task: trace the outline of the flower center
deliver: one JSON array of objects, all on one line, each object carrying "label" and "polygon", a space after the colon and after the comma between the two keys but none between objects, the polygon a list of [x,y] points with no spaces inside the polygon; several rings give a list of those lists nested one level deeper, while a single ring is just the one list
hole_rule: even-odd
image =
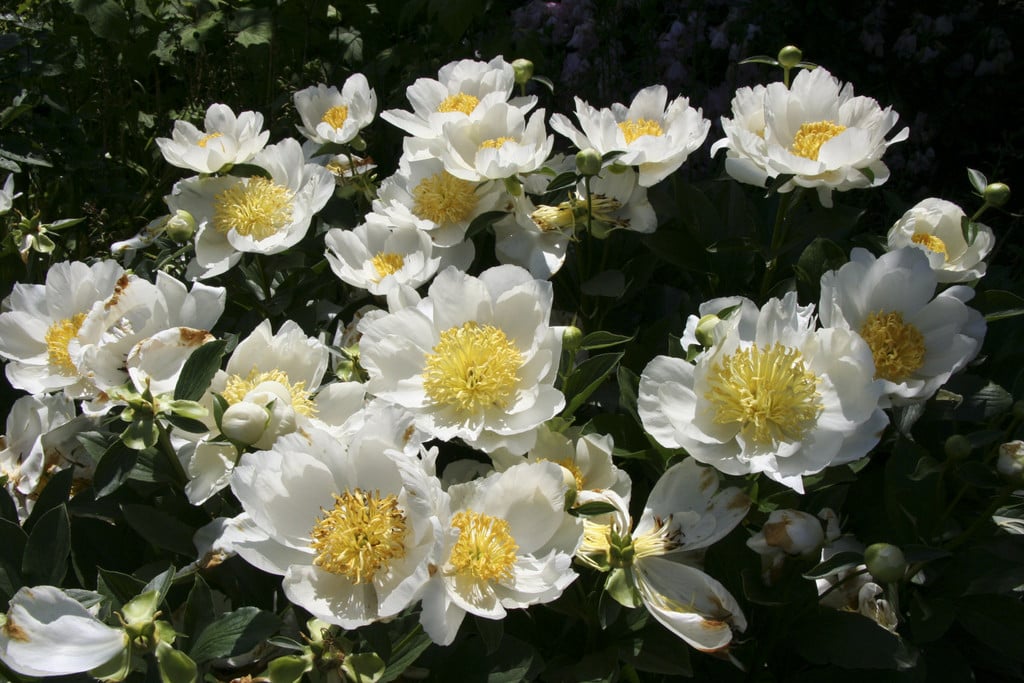
[{"label": "flower center", "polygon": [[637,559],[644,557],[663,555],[680,546],[680,535],[678,527],[671,525],[672,517],[670,514],[666,520],[656,516],[654,520],[654,527],[648,532],[633,539],[632,546]]},{"label": "flower center", "polygon": [[943,240],[937,236],[925,233],[915,233],[911,238],[912,243],[923,247],[932,252],[942,254],[945,260],[949,260],[948,252],[945,244]]},{"label": "flower center", "polygon": [[209,142],[214,139],[222,137],[224,133],[218,132],[214,132],[205,135],[197,141],[197,145],[202,148],[206,148]]},{"label": "flower center", "polygon": [[334,496],[334,507],[330,510],[321,509],[322,516],[312,529],[310,545],[317,554],[313,564],[328,572],[344,576],[356,584],[369,583],[380,570],[387,571],[392,560],[404,557],[406,552],[404,544],[408,531],[405,514],[400,508],[396,495],[381,496],[379,491],[369,493],[358,489]]},{"label": "flower center", "polygon": [[454,177],[444,170],[420,181],[412,192],[414,199],[413,213],[418,217],[439,224],[456,223],[466,220],[476,207],[477,201],[473,182]]},{"label": "flower center", "polygon": [[310,392],[305,390],[305,381],[301,381],[294,384],[290,382],[286,373],[278,369],[261,372],[254,367],[247,376],[243,378],[239,375],[230,375],[227,379],[225,387],[221,394],[228,404],[232,405],[243,401],[248,393],[265,382],[275,382],[284,387],[291,397],[291,406],[295,412],[309,417],[316,416],[317,409],[310,397]]},{"label": "flower center", "polygon": [[348,107],[344,105],[338,105],[330,108],[323,115],[321,121],[326,123],[336,129],[341,129],[348,118]]},{"label": "flower center", "polygon": [[372,258],[371,262],[379,276],[378,281],[389,275],[393,274],[402,268],[404,264],[404,259],[401,254],[389,252],[382,252],[377,254]]},{"label": "flower center", "polygon": [[860,330],[860,336],[868,343],[873,355],[875,366],[875,377],[894,382],[901,382],[923,365],[926,349],[923,335],[915,326],[904,322],[901,312],[886,313],[879,311],[868,315]]},{"label": "flower center", "polygon": [[437,111],[442,113],[459,112],[468,115],[473,112],[479,102],[478,97],[461,92],[456,94],[447,96],[438,106]]},{"label": "flower center", "polygon": [[576,490],[580,491],[584,490],[584,478],[582,472],[576,463],[570,457],[562,460],[557,461],[557,464],[569,471],[573,475]]},{"label": "flower center", "polygon": [[70,376],[77,374],[77,369],[70,356],[68,350],[69,343],[78,333],[86,317],[86,313],[78,313],[71,317],[53,323],[45,333],[49,364],[55,367],[61,375]]},{"label": "flower center", "polygon": [[630,119],[617,123],[624,136],[626,144],[630,144],[638,138],[646,135],[658,137],[663,135],[664,132],[658,121],[640,118],[638,119]]},{"label": "flower center", "polygon": [[515,138],[506,136],[501,136],[499,137],[485,140],[479,144],[479,149],[489,148],[494,149],[499,149],[508,142],[516,142]]},{"label": "flower center", "polygon": [[803,123],[794,138],[791,148],[792,154],[817,161],[821,146],[826,142],[846,130],[846,126],[829,121]]},{"label": "flower center", "polygon": [[285,187],[276,184],[271,180],[260,176],[256,176],[228,188],[215,196],[213,224],[218,231],[225,234],[232,230],[243,236],[251,237],[258,241],[274,235],[290,223],[292,218],[292,192]]},{"label": "flower center", "polygon": [[819,378],[806,368],[802,355],[799,351],[777,342],[767,349],[761,349],[756,344],[739,350],[714,365],[708,375],[708,390],[704,397],[712,403],[716,411],[715,420],[717,424],[738,423],[744,436],[760,447],[774,446],[781,442],[799,441],[814,425],[823,409],[821,398],[817,388]]},{"label": "flower center", "polygon": [[517,545],[511,535],[510,525],[506,520],[468,510],[458,511],[453,517],[451,524],[460,531],[459,537],[450,554],[449,561],[456,574],[471,576],[477,580],[488,581],[510,580],[513,574],[512,567],[516,560]]},{"label": "flower center", "polygon": [[471,321],[442,332],[438,343],[431,354],[427,354],[423,376],[425,393],[435,404],[448,405],[465,414],[473,414],[492,406],[505,409],[515,395],[519,382],[518,371],[522,364],[522,355],[501,329]]}]

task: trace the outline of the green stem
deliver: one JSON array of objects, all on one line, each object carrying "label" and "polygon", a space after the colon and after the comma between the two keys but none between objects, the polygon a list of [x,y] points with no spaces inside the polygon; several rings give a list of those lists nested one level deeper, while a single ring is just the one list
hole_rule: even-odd
[{"label": "green stem", "polygon": [[1011,484],[1006,486],[999,495],[992,502],[988,507],[985,512],[978,516],[968,529],[951,541],[947,548],[948,550],[952,550],[962,545],[972,538],[986,523],[990,522],[992,516],[998,508],[1005,504],[1017,487]]},{"label": "green stem", "polygon": [[789,193],[780,193],[775,222],[773,226],[772,237],[760,291],[760,298],[762,302],[766,300],[771,289],[777,268],[779,257],[778,252],[786,240],[787,216],[798,201],[800,189],[798,188]]}]

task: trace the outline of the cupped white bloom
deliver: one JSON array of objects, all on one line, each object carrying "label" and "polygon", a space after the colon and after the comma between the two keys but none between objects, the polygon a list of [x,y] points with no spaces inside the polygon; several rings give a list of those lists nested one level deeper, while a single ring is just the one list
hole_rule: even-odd
[{"label": "cupped white bloom", "polygon": [[340,93],[337,87],[319,84],[294,93],[295,107],[302,121],[302,125],[297,126],[300,133],[308,139],[321,145],[329,143],[343,144],[352,141],[362,129],[371,123],[376,112],[377,102],[375,91],[371,88],[363,74],[355,73],[344,82]]},{"label": "cupped white bloom", "polygon": [[853,249],[849,263],[822,276],[820,314],[823,326],[854,331],[866,341],[873,356],[876,377],[884,382],[884,396],[896,406],[928,399],[957,371],[964,367],[979,351],[987,328],[983,316],[965,304],[974,296],[974,290],[964,285],[952,285],[935,296],[937,279],[926,254],[915,247],[904,247],[876,257],[864,249]]},{"label": "cupped white bloom", "polygon": [[35,394],[55,391],[67,388],[71,395],[83,395],[88,384],[83,377],[83,370],[76,364],[69,351],[70,342],[77,337],[87,314],[96,302],[105,300],[114,292],[115,286],[124,275],[124,269],[114,261],[108,260],[89,265],[79,262],[63,262],[52,265],[47,272],[45,285],[15,284],[11,293],[3,302],[0,317],[0,355],[9,361],[6,368],[7,377],[13,387]]},{"label": "cupped white bloom", "polygon": [[520,109],[502,102],[495,104],[480,116],[449,121],[444,124],[441,157],[446,170],[453,176],[475,183],[485,180],[500,180],[535,171],[543,166],[553,147],[553,136],[547,134],[544,122],[544,109],[533,113],[528,120]]},{"label": "cupped white bloom", "polygon": [[502,184],[490,181],[478,183],[456,177],[447,171],[440,157],[440,148],[436,145],[421,149],[413,146],[414,153],[410,153],[409,144],[401,159],[398,172],[383,181],[373,205],[373,212],[365,217],[366,223],[384,226],[413,227],[427,233],[435,244],[446,247],[461,243],[471,222],[482,213],[501,209],[507,200]]},{"label": "cupped white bloom", "polygon": [[[727,647],[733,638],[733,630],[746,629],[746,620],[738,603],[723,585],[702,571],[703,552],[735,528],[746,515],[750,500],[737,488],[718,491],[718,475],[713,469],[701,467],[691,458],[668,469],[654,486],[638,523],[632,533],[627,502],[612,491],[582,493],[581,502],[604,502],[613,505],[614,512],[586,519],[584,540],[576,555],[581,562],[602,571],[613,569],[620,573],[633,597],[625,597],[630,606],[637,598],[660,623],[695,648],[704,651],[715,651]],[[612,595],[621,601],[625,596]]]},{"label": "cupped white bloom", "polygon": [[232,525],[229,547],[257,568],[283,576],[283,589],[290,600],[324,621],[350,629],[396,615],[418,599],[429,577],[429,566],[435,562],[440,527],[436,512],[441,491],[436,479],[428,475],[419,459],[401,451],[405,432],[412,422],[395,407],[389,408],[346,443],[317,428],[282,437],[271,450],[245,456],[232,474],[231,486],[244,511],[245,523]]},{"label": "cupped white bloom", "polygon": [[7,213],[12,207],[14,198],[18,197],[21,193],[14,193],[14,174],[9,174],[2,188],[0,188],[0,215]]},{"label": "cupped white bloom", "polygon": [[424,593],[421,619],[424,629],[434,642],[445,645],[452,643],[466,612],[489,619],[502,619],[507,611],[556,600],[577,575],[571,568],[572,556],[582,538],[582,523],[564,511],[567,489],[560,467],[551,462],[522,463],[500,473],[448,488],[450,502],[439,560]]},{"label": "cupped white bloom", "polygon": [[85,672],[105,664],[123,653],[129,645],[129,637],[123,628],[113,628],[106,625],[84,606],[59,588],[44,585],[19,589],[11,599],[9,608],[0,630],[0,658],[7,667],[25,676],[59,676]]},{"label": "cupped white bloom", "polygon": [[241,112],[237,117],[230,108],[223,104],[213,104],[207,109],[203,131],[187,121],[176,121],[171,138],[157,138],[156,142],[167,162],[175,166],[206,174],[217,172],[226,166],[248,162],[263,149],[269,138],[269,131],[261,131],[263,124],[263,114],[249,111]]},{"label": "cupped white bloom", "polygon": [[696,459],[729,474],[762,473],[802,493],[804,476],[863,457],[878,441],[889,419],[879,405],[883,384],[875,380],[870,349],[859,336],[846,329],[814,330],[814,321],[807,308],[799,306],[794,292],[770,301],[760,310],[744,306],[714,328],[716,343],[693,363],[660,355],[645,368],[640,382],[638,408],[645,430],[665,447],[684,448]]},{"label": "cupped white bloom", "polygon": [[[899,116],[889,108],[882,110],[875,99],[853,95],[852,84],[844,85],[822,67],[811,70],[801,70],[788,88],[782,83],[772,83],[765,87],[741,88],[733,99],[733,119],[722,118],[725,138],[716,142],[710,152],[727,149],[726,171],[741,182],[764,186],[768,180],[783,175],[794,175],[777,190],[788,193],[798,186],[817,189],[821,204],[832,206],[831,192],[878,186],[888,179],[889,171],[881,159],[889,145],[907,139],[910,130],[905,128],[891,138],[887,139]],[[758,107],[763,107],[763,114],[758,113]]]},{"label": "cupped white bloom", "polygon": [[472,446],[489,452],[501,446],[520,454],[533,446],[537,427],[563,409],[565,396],[553,386],[561,352],[561,333],[548,324],[553,296],[550,283],[535,280],[523,269],[508,265],[488,269],[478,279],[450,267],[436,276],[425,299],[393,313],[364,318],[358,328],[362,335],[359,344],[361,362],[368,374],[367,392],[406,407],[416,415],[417,426],[432,436],[446,441],[458,437]]},{"label": "cupped white bloom", "polygon": [[252,164],[265,170],[270,176],[191,178],[178,182],[166,200],[171,211],[184,210],[193,216],[197,225],[195,240],[195,260],[189,271],[192,276],[207,278],[223,273],[235,265],[244,252],[277,254],[293,246],[305,236],[316,213],[324,207],[334,192],[334,176],[323,167],[306,161],[298,141],[288,138],[275,145],[268,146],[252,160]]},{"label": "cupped white bloom", "polygon": [[[437,79],[419,78],[405,91],[414,111],[390,110],[381,113],[382,119],[418,138],[431,139],[441,136],[444,123],[473,115],[478,115],[494,103],[508,101],[515,84],[515,75],[512,66],[499,55],[487,63],[474,60],[462,60],[448,63],[439,70]],[[511,103],[525,114],[536,104],[536,96],[513,99]]]},{"label": "cupped white bloom", "polygon": [[366,290],[375,295],[384,295],[401,284],[416,288],[426,283],[436,274],[442,263],[444,250],[435,249],[427,233],[412,227],[397,227],[390,229],[378,223],[364,223],[351,230],[332,229],[325,235],[326,257],[335,275],[348,284]]},{"label": "cupped white bloom", "polygon": [[926,198],[905,213],[888,232],[887,247],[889,251],[914,245],[925,253],[939,283],[965,282],[978,279],[984,275],[986,268],[985,258],[994,246],[995,236],[991,228],[981,223],[974,223],[976,232],[971,243],[967,244],[962,226],[966,216],[960,207],[946,200],[935,198]]},{"label": "cupped white bloom", "polygon": [[688,98],[680,96],[668,103],[668,89],[660,84],[639,90],[629,107],[616,103],[609,109],[597,110],[577,96],[575,114],[582,130],[575,128],[567,117],[557,113],[552,115],[551,126],[557,132],[568,138],[579,149],[595,148],[601,155],[616,151],[623,153],[615,159],[616,163],[639,167],[639,185],[646,187],[653,186],[678,169],[690,154],[702,145],[710,128],[710,121],[703,118],[701,110],[690,107]]},{"label": "cupped white bloom", "polygon": [[800,556],[817,555],[826,540],[825,531],[822,521],[835,514],[827,509],[819,517],[797,510],[784,509],[772,511],[760,531],[747,539],[747,546],[762,557],[762,575],[766,584],[771,584],[781,571],[787,556]]}]

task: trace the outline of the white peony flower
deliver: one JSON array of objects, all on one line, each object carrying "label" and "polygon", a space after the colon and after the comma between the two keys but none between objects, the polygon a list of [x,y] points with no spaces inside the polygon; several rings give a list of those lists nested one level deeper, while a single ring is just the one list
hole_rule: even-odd
[{"label": "white peony flower", "polygon": [[571,568],[572,556],[581,540],[582,523],[565,512],[566,487],[560,467],[549,461],[517,465],[501,473],[449,487],[450,511],[444,524],[443,546],[423,595],[421,624],[434,642],[445,645],[453,641],[467,612],[488,619],[503,619],[508,609],[518,609],[555,600],[577,576]]},{"label": "white peony flower", "polygon": [[597,110],[579,98],[575,98],[577,119],[582,130],[575,128],[567,117],[557,113],[552,115],[551,126],[557,132],[570,139],[578,149],[593,148],[603,155],[615,151],[624,152],[615,159],[616,163],[639,167],[639,185],[646,187],[653,186],[678,169],[690,154],[702,145],[710,128],[710,121],[703,118],[701,110],[690,107],[688,98],[679,96],[669,104],[667,88],[661,84],[645,88],[637,93],[629,107],[616,103],[609,109]]},{"label": "white peony flower", "polygon": [[[826,542],[825,530],[820,519],[806,512],[790,509],[772,510],[762,529],[747,540],[747,546],[762,557],[762,575],[766,584],[772,583],[779,574],[787,556],[803,556],[816,555]],[[834,518],[834,512],[826,508],[819,516],[823,519]]]},{"label": "white peony flower", "polygon": [[408,408],[416,415],[417,425],[432,436],[446,441],[458,437],[472,446],[489,452],[500,446],[522,454],[534,444],[536,428],[562,410],[565,397],[553,386],[561,350],[561,333],[548,324],[553,296],[551,284],[533,279],[525,270],[510,265],[488,269],[478,279],[449,267],[435,278],[425,299],[393,313],[363,319],[360,325],[360,361],[369,375],[367,392]]},{"label": "white peony flower", "polygon": [[125,277],[123,268],[114,261],[108,260],[89,265],[79,262],[63,262],[52,265],[47,272],[45,285],[16,283],[11,293],[3,302],[0,317],[0,355],[9,361],[6,368],[7,377],[13,387],[35,394],[67,389],[72,396],[85,394],[88,383],[69,351],[69,345],[78,335],[86,316],[95,303],[106,300],[114,291],[116,284]]},{"label": "white peony flower", "polygon": [[768,477],[802,493],[804,476],[863,457],[877,443],[889,419],[878,405],[883,385],[873,379],[874,371],[870,350],[859,336],[847,330],[814,330],[812,307],[799,307],[792,291],[781,300],[772,299],[759,311],[752,305],[742,306],[714,328],[715,344],[692,363],[660,355],[645,368],[640,381],[638,408],[645,430],[666,448],[684,448],[691,456],[728,474],[765,473]]},{"label": "white peony flower", "polygon": [[284,251],[298,243],[306,234],[316,213],[322,209],[333,194],[335,186],[334,176],[322,166],[306,162],[298,141],[288,138],[263,150],[251,163],[267,171],[270,176],[191,178],[178,182],[166,201],[171,211],[184,210],[193,216],[197,225],[195,240],[195,261],[189,270],[190,276],[206,278],[221,274],[237,264],[243,252],[274,254]]},{"label": "white peony flower", "polygon": [[[499,56],[486,63],[473,60],[464,60],[448,63],[439,70],[438,79],[419,78],[405,91],[414,111],[388,110],[381,114],[382,119],[418,138],[431,139],[441,137],[444,123],[484,112],[494,103],[508,101],[515,85],[515,75],[512,66]],[[536,97],[515,98],[511,103],[525,114],[536,104]]]},{"label": "white peony flower", "polygon": [[205,130],[201,131],[188,121],[175,121],[172,138],[157,138],[156,142],[167,162],[175,166],[206,174],[218,172],[226,166],[248,162],[263,149],[269,138],[269,131],[261,131],[263,124],[263,114],[249,111],[243,112],[236,117],[230,108],[222,104],[213,104],[207,110],[204,124]]},{"label": "white peony flower", "polygon": [[300,133],[308,139],[321,145],[329,143],[344,144],[352,141],[362,129],[371,123],[376,111],[377,101],[375,92],[369,85],[364,75],[357,73],[348,78],[339,93],[337,87],[320,84],[305,89],[294,94],[295,107],[302,121],[302,125],[297,126]]},{"label": "white peony flower", "polygon": [[734,179],[763,187],[768,180],[783,175],[794,175],[777,190],[784,193],[798,187],[817,188],[821,204],[832,206],[831,192],[882,185],[889,178],[889,171],[881,159],[889,145],[907,139],[910,130],[905,128],[890,139],[885,139],[898,120],[898,115],[889,108],[882,110],[874,99],[862,96],[854,97],[852,85],[843,85],[826,70],[820,67],[813,70],[800,70],[789,88],[782,83],[739,89],[732,103],[733,119],[722,118],[725,136],[710,148],[713,155],[721,149],[727,149],[726,170]]},{"label": "white peony flower", "polygon": [[85,672],[105,664],[122,654],[129,645],[129,638],[124,629],[108,627],[85,607],[59,588],[44,585],[20,588],[11,599],[9,608],[0,630],[0,658],[7,667],[25,676],[60,676]]},{"label": "white peony flower", "polygon": [[429,567],[435,560],[440,525],[435,512],[441,492],[437,480],[428,475],[419,459],[403,452],[403,437],[411,422],[395,406],[381,411],[347,444],[316,428],[283,437],[273,449],[246,456],[232,473],[231,488],[245,512],[223,531],[229,537],[219,544],[262,570],[283,576],[283,589],[290,600],[326,622],[351,629],[396,615],[417,600],[429,577]]},{"label": "white peony flower", "polygon": [[615,511],[586,519],[583,542],[577,553],[577,560],[603,572],[615,568],[607,586],[622,578],[624,590],[613,592],[612,597],[630,606],[643,605],[667,629],[700,651],[716,651],[729,646],[734,630],[745,630],[746,621],[739,605],[727,589],[700,569],[705,549],[725,537],[746,515],[750,500],[737,488],[718,491],[718,476],[713,469],[700,467],[692,458],[667,469],[652,489],[641,518],[632,532],[627,500],[610,491],[581,493],[580,503],[601,502],[612,504]]},{"label": "white peony flower", "polygon": [[449,174],[474,183],[486,180],[500,180],[535,171],[543,166],[553,147],[553,136],[547,134],[544,122],[544,110],[538,110],[527,120],[522,110],[504,102],[494,104],[481,115],[446,122],[443,127],[441,158]]},{"label": "white peony flower", "polygon": [[895,406],[928,399],[955,373],[977,355],[986,331],[984,317],[965,303],[974,296],[974,290],[964,285],[952,285],[935,296],[936,276],[925,253],[915,247],[905,247],[876,257],[860,247],[851,251],[851,261],[837,270],[824,273],[821,282],[820,316],[824,326],[852,330],[865,339],[874,357],[875,374],[884,384],[884,394]]},{"label": "white peony flower", "polygon": [[939,283],[964,282],[978,279],[984,275],[986,268],[984,260],[995,244],[995,235],[990,227],[976,222],[977,232],[972,243],[968,245],[963,235],[962,222],[967,216],[960,207],[948,201],[936,198],[926,198],[906,212],[889,230],[887,238],[887,249],[891,251],[908,246],[915,246],[925,252]]}]

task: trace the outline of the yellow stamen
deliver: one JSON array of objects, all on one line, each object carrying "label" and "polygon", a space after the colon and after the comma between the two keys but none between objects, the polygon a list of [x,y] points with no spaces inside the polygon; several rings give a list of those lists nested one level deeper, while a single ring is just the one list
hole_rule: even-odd
[{"label": "yellow stamen", "polygon": [[278,369],[262,372],[254,368],[244,378],[239,375],[231,375],[227,378],[225,389],[220,393],[230,406],[242,401],[248,393],[264,382],[275,382],[281,384],[288,392],[291,397],[291,405],[295,412],[310,417],[315,416],[317,412],[315,404],[310,397],[310,392],[305,390],[305,380],[292,384],[286,373]]},{"label": "yellow stamen", "polygon": [[567,458],[556,462],[558,464],[570,472],[574,478],[576,491],[580,491],[584,490],[584,478],[582,472],[577,464],[573,460],[572,458]]},{"label": "yellow stamen", "polygon": [[821,146],[826,142],[846,130],[846,126],[826,120],[815,122],[803,123],[794,138],[791,148],[792,154],[817,161]]},{"label": "yellow stamen", "polygon": [[59,374],[66,376],[73,376],[77,374],[77,369],[68,352],[68,346],[70,342],[78,333],[86,317],[86,313],[78,313],[71,317],[53,323],[48,329],[45,334],[49,364],[55,368]]},{"label": "yellow stamen", "polygon": [[912,243],[919,245],[932,252],[942,254],[945,261],[949,260],[948,252],[945,244],[943,240],[937,236],[925,233],[914,233],[911,238]]},{"label": "yellow stamen", "polygon": [[439,224],[457,223],[466,220],[472,213],[476,207],[478,199],[473,182],[454,177],[444,170],[420,181],[412,192],[414,200],[413,213],[418,217]]},{"label": "yellow stamen", "polygon": [[326,123],[336,129],[341,129],[348,118],[348,107],[344,105],[337,105],[327,110],[323,115],[321,121]]},{"label": "yellow stamen", "polygon": [[626,144],[631,143],[640,137],[647,135],[656,137],[665,134],[659,122],[651,119],[638,118],[640,119],[628,119],[617,124],[624,136]]},{"label": "yellow stamen", "polygon": [[401,254],[388,252],[382,252],[377,254],[372,258],[371,262],[378,274],[378,281],[389,275],[393,274],[402,268],[404,264],[404,259]]},{"label": "yellow stamen", "polygon": [[288,188],[275,184],[272,180],[257,176],[231,186],[215,196],[213,225],[219,232],[226,234],[232,230],[241,235],[251,237],[256,240],[263,240],[275,234],[287,226],[292,220],[292,193]]},{"label": "yellow stamen", "polygon": [[904,322],[901,313],[877,311],[868,315],[860,330],[861,337],[865,339],[871,349],[875,365],[875,377],[894,382],[902,382],[923,365],[926,352],[924,337],[915,326]]},{"label": "yellow stamen", "polygon": [[485,140],[479,144],[479,149],[489,148],[496,149],[500,149],[506,142],[516,142],[515,138],[506,136],[499,137]]},{"label": "yellow stamen", "polygon": [[634,538],[632,546],[637,560],[643,557],[663,555],[677,548],[680,544],[680,533],[677,527],[671,524],[672,518],[670,514],[667,520],[655,516],[654,521],[654,527],[644,534]]},{"label": "yellow stamen", "polygon": [[512,568],[515,564],[518,547],[511,535],[510,525],[506,520],[470,510],[458,511],[453,517],[451,524],[460,531],[459,537],[453,548],[449,557],[449,562],[455,573],[483,581],[509,581],[513,575]]},{"label": "yellow stamen", "polygon": [[456,94],[447,96],[438,106],[437,111],[446,113],[457,111],[469,115],[476,107],[479,103],[479,99],[475,96],[460,92]]},{"label": "yellow stamen", "polygon": [[408,533],[407,521],[395,495],[381,496],[379,491],[371,493],[358,489],[334,495],[334,507],[330,510],[321,509],[322,515],[310,533],[312,540],[310,545],[317,554],[313,564],[328,572],[344,576],[356,584],[368,583],[381,571],[387,571],[392,561],[404,557],[407,552],[404,543]]},{"label": "yellow stamen", "polygon": [[205,135],[198,140],[196,144],[202,148],[206,148],[209,142],[214,139],[222,137],[224,133],[218,132],[214,132]]},{"label": "yellow stamen", "polygon": [[802,439],[814,425],[824,408],[817,387],[820,378],[807,369],[800,351],[777,342],[766,349],[759,348],[756,344],[739,350],[715,363],[708,373],[707,380],[709,388],[705,395],[715,411],[714,421],[718,424],[736,423],[745,437],[761,447],[772,447],[781,442],[793,442]]},{"label": "yellow stamen", "polygon": [[475,414],[489,407],[506,408],[515,396],[519,383],[518,371],[522,364],[522,355],[501,329],[471,321],[442,332],[438,343],[426,357],[423,376],[424,390],[433,403],[449,406],[464,414]]}]

